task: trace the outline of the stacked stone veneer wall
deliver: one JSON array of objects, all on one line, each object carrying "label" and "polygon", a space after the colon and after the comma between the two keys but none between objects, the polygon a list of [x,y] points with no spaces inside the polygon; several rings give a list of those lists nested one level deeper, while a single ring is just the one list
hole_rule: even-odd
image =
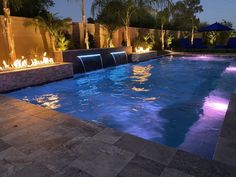
[{"label": "stacked stone veneer wall", "polygon": [[139,62],[146,61],[148,60],[157,58],[158,56],[156,51],[149,51],[151,52],[143,53],[138,54],[140,53],[132,53],[130,59],[131,57],[131,61],[134,62]]},{"label": "stacked stone veneer wall", "polygon": [[5,72],[0,72],[0,93],[8,92],[13,90],[20,89],[26,87],[38,85],[54,81],[61,80],[67,78],[73,77],[73,65],[69,63],[65,63],[63,64],[58,64],[47,66],[34,68],[30,68],[22,70],[11,71]]}]

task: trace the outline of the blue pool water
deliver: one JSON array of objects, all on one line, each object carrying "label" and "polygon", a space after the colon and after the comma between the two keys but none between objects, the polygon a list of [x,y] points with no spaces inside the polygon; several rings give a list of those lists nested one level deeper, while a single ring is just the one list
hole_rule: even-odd
[{"label": "blue pool water", "polygon": [[114,128],[156,142],[181,149],[209,158],[213,155],[220,129],[222,125],[229,100],[231,94],[234,90],[236,85],[236,63],[232,57],[188,56],[177,56],[173,57],[166,57],[141,63],[124,65],[84,74],[76,75],[75,79],[70,79],[41,86],[23,89],[9,94],[11,96],[66,113],[83,119],[101,123],[109,127]]}]

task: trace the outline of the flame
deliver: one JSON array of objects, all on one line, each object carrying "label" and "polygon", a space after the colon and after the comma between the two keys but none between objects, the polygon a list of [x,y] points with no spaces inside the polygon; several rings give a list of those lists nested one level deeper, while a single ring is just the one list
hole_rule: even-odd
[{"label": "flame", "polygon": [[8,65],[7,64],[5,60],[4,59],[3,64],[5,69],[9,69],[10,66]]},{"label": "flame", "polygon": [[[47,53],[45,52],[43,55],[43,56],[42,60],[40,60],[36,59],[37,56],[34,57],[36,58],[29,60],[25,59],[25,57],[24,56],[20,57],[23,59],[16,59],[13,63],[12,65],[8,65],[6,61],[4,59],[2,68],[0,65],[0,71],[2,71],[12,69],[20,69],[32,67],[44,65],[54,64],[54,62],[53,58],[50,58],[46,57]],[[29,63],[28,61],[30,61],[30,65]]]},{"label": "flame", "polygon": [[136,53],[146,53],[150,51],[150,48],[143,49],[145,48],[141,47],[138,47],[136,48],[135,49]]},{"label": "flame", "polygon": [[15,69],[20,68],[26,68],[28,66],[27,61],[26,59],[21,59],[23,60],[20,59],[16,59],[18,60],[15,60],[11,66],[13,68],[17,68]]}]

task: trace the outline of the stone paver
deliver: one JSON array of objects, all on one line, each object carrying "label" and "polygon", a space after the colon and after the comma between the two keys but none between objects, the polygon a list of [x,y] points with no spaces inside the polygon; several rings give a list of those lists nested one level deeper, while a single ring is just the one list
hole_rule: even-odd
[{"label": "stone paver", "polygon": [[235,146],[234,132],[231,121],[235,119],[234,113],[234,109],[231,108],[234,102],[231,102],[230,110],[227,114],[230,119],[226,119],[225,125],[227,125],[225,131],[223,130],[217,146],[217,152],[225,152],[215,154],[215,158],[221,162],[206,160],[194,155],[155,143],[124,133],[91,122],[83,121],[61,113],[15,99],[0,95],[0,177],[236,177],[236,168],[231,165],[235,164]]},{"label": "stone paver", "polygon": [[134,156],[134,154],[130,152],[120,149],[115,146],[99,141],[92,139],[88,139],[84,141],[75,149],[78,159],[73,162],[71,166],[81,169],[86,172],[94,176],[101,177],[115,177],[125,166]]},{"label": "stone paver", "polygon": [[9,148],[10,147],[12,146],[6,143],[2,140],[0,138],[0,152],[5,150]]},{"label": "stone paver", "polygon": [[154,143],[153,142],[149,142],[145,144],[144,148],[139,154],[144,157],[152,160],[164,165],[168,165],[171,161],[177,150],[173,148],[168,147],[163,145]]},{"label": "stone paver", "polygon": [[128,164],[120,173],[118,176],[119,177],[154,177],[159,176],[162,172],[164,170],[165,166],[156,162],[145,158],[137,155],[137,156],[134,157]]},{"label": "stone paver", "polygon": [[125,133],[122,133],[110,128],[107,128],[105,129],[94,136],[95,139],[109,144],[113,144],[117,142],[124,134]]},{"label": "stone paver", "polygon": [[175,169],[169,168],[165,168],[160,177],[195,177],[191,175],[189,175],[181,171]]},{"label": "stone paver", "polygon": [[133,135],[126,134],[120,138],[114,145],[118,147],[134,153],[136,154],[137,153],[141,152],[144,148],[145,144],[149,141],[147,141],[138,137],[133,136]]},{"label": "stone paver", "polygon": [[73,167],[68,167],[66,168],[62,171],[58,173],[51,177],[94,177],[89,174],[77,168]]},{"label": "stone paver", "polygon": [[14,147],[10,147],[12,148],[9,148],[4,151],[0,152],[0,159],[1,163],[0,168],[3,169],[3,172],[1,173],[0,174],[1,177],[6,176],[10,176],[14,174],[18,171],[22,169],[27,165],[31,164],[32,162],[29,160],[28,160],[27,156],[15,148]]},{"label": "stone paver", "polygon": [[53,172],[41,164],[34,163],[32,164],[28,166],[27,166],[21,170],[19,171],[14,175],[11,177],[48,177],[54,174],[53,173]]},{"label": "stone paver", "polygon": [[217,144],[216,151],[214,157],[214,159],[218,160],[225,163],[236,167],[236,138],[235,141],[232,141],[225,138],[220,137],[218,141],[218,146]]},{"label": "stone paver", "polygon": [[173,159],[168,166],[171,168],[173,168],[179,170],[196,177],[235,177],[236,173],[236,168],[229,166],[219,162],[206,160],[194,155],[189,154],[189,153],[178,150]]}]

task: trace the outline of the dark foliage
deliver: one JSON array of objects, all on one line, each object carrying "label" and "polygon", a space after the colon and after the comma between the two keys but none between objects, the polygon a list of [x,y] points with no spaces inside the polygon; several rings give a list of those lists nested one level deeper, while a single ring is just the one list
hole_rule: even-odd
[{"label": "dark foliage", "polygon": [[[9,7],[11,10],[11,15],[13,16],[30,17],[43,16],[47,14],[49,8],[54,6],[54,1],[52,0],[22,0],[21,3],[21,4],[17,9],[15,6],[14,1],[9,1]],[[0,1],[0,9],[3,9],[2,6],[2,1]],[[3,11],[1,10],[0,11],[0,15],[3,15]]]}]

